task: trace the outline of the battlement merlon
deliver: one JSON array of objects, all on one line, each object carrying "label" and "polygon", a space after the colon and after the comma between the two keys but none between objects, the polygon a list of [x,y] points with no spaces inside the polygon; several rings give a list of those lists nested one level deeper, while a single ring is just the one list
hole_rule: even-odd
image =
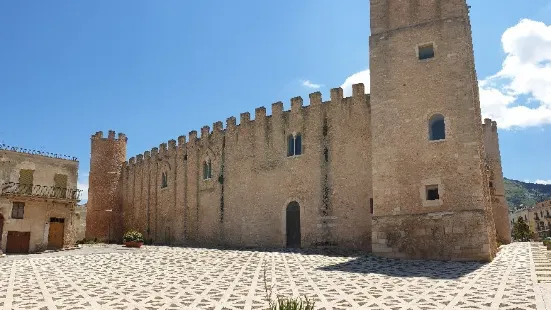
[{"label": "battlement merlon", "polygon": [[226,123],[226,127],[228,131],[233,131],[235,129],[236,125],[236,118],[232,116],[232,117],[227,118]]},{"label": "battlement merlon", "polygon": [[201,135],[200,139],[203,140],[209,139],[208,138],[210,134],[210,127],[208,126],[203,126],[201,129]]},{"label": "battlement merlon", "polygon": [[264,107],[259,107],[255,109],[255,120],[258,121],[264,121],[266,117],[266,108]]},{"label": "battlement merlon", "polygon": [[271,115],[274,116],[278,115],[282,115],[283,111],[283,102],[279,101],[274,103],[273,102],[271,109]]},{"label": "battlement merlon", "polygon": [[174,153],[177,149],[177,144],[176,140],[172,139],[168,141],[168,153],[170,154]]},{"label": "battlement merlon", "polygon": [[240,113],[240,126],[242,126],[249,122],[250,120],[250,113],[248,112],[243,112],[245,113]]},{"label": "battlement merlon", "polygon": [[197,142],[197,131],[195,130],[193,130],[189,132],[189,143],[194,144]]},{"label": "battlement merlon", "polygon": [[490,119],[491,118],[486,118],[484,119],[483,128],[485,130],[490,130],[496,132],[497,132],[497,122]]},{"label": "battlement merlon", "polygon": [[303,106],[303,101],[302,97],[298,96],[291,99],[291,112],[293,113],[300,112]]},{"label": "battlement merlon", "polygon": [[178,147],[181,148],[185,147],[186,141],[186,136],[184,135],[180,135],[182,136],[179,136],[177,140],[178,142]]},{"label": "battlement merlon", "polygon": [[330,91],[331,102],[334,103],[341,103],[343,99],[343,89],[339,87],[340,88],[332,88]]},{"label": "battlement merlon", "polygon": [[214,123],[213,124],[213,133],[218,134],[222,133],[224,131],[223,127],[223,123],[222,121],[218,121]]},{"label": "battlement merlon", "polygon": [[320,91],[309,94],[310,106],[317,106],[322,104],[322,95]]}]

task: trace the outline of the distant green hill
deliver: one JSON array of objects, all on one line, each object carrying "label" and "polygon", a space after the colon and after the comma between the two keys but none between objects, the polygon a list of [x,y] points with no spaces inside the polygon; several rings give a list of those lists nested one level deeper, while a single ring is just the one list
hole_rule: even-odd
[{"label": "distant green hill", "polygon": [[505,178],[504,181],[505,189],[505,193],[506,199],[509,205],[509,209],[512,210],[518,209],[521,204],[525,207],[530,206],[542,201],[551,199],[551,185],[546,185],[522,182]]}]

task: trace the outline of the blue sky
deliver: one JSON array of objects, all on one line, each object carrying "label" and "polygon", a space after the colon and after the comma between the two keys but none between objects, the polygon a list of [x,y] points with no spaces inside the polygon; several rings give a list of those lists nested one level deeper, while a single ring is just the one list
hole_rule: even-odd
[{"label": "blue sky", "polygon": [[[190,131],[247,111],[253,113],[256,106],[270,107],[272,102],[283,101],[288,109],[290,98],[299,95],[306,99],[309,93],[319,90],[328,99],[330,87],[348,86],[349,82],[368,81],[369,2],[364,0],[332,1],[328,0],[234,1],[211,0],[191,1],[52,1],[0,1],[0,101],[3,117],[0,126],[0,143],[77,156],[80,160],[80,183],[86,188],[90,151],[90,135],[96,131],[113,129],[128,135],[128,158]],[[551,0],[470,0],[477,71],[480,80],[483,113],[498,120],[504,173],[509,179],[551,181],[551,73],[551,40]]]}]

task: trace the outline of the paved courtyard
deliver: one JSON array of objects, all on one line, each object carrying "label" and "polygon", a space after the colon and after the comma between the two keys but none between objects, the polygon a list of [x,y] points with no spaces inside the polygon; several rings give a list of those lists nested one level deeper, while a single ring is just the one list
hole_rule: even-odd
[{"label": "paved courtyard", "polygon": [[118,246],[92,247],[66,252],[0,258],[0,309],[267,309],[265,284],[279,294],[290,295],[305,294],[316,301],[316,309],[544,309],[545,287],[540,286],[533,258],[534,254],[542,264],[550,264],[544,259],[543,248],[527,243],[514,243],[503,248],[491,264],[447,262],[402,261],[366,256],[321,255],[315,252],[299,253],[249,250],[243,251],[191,248],[149,247],[129,250]]}]

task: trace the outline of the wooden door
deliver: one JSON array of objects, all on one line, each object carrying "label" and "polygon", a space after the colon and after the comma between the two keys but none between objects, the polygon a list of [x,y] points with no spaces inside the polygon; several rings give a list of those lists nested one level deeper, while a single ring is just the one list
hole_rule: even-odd
[{"label": "wooden door", "polygon": [[286,210],[286,238],[287,236],[286,244],[288,248],[301,248],[301,238],[300,215],[300,207],[298,203],[293,201],[288,206]]},{"label": "wooden door", "polygon": [[29,251],[30,236],[30,232],[8,231],[6,250],[6,253],[28,253]]},{"label": "wooden door", "polygon": [[50,218],[49,232],[48,237],[48,248],[53,249],[59,249],[63,247],[64,235],[64,219],[62,218]]}]

